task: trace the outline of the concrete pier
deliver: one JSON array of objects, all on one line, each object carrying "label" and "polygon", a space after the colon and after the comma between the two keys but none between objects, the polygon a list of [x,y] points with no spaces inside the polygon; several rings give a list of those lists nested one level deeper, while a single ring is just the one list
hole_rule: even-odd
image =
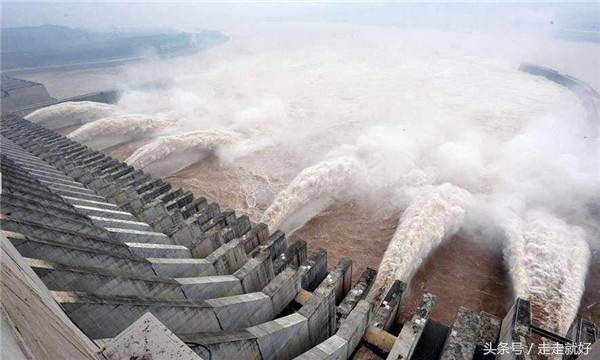
[{"label": "concrete pier", "polygon": [[[529,301],[518,298],[503,320],[502,323],[498,342],[500,343],[507,344],[507,346],[512,348],[513,344],[517,343],[521,345],[525,348],[529,348],[531,341],[531,332],[530,328],[531,324],[531,313]],[[513,352],[506,352],[497,356],[497,359],[504,360],[510,360],[514,359],[523,360],[527,360],[534,359],[534,354],[529,354],[525,352],[520,354]]]},{"label": "concrete pier", "polygon": [[481,321],[479,315],[471,310],[461,306],[458,311],[454,322],[451,328],[440,357],[440,360],[451,360],[472,359],[475,353],[476,347],[480,332]]},{"label": "concrete pier", "polygon": [[401,331],[387,357],[387,360],[411,359],[414,353],[431,313],[432,308],[435,302],[435,296],[427,293],[423,295],[423,299],[416,312],[409,322],[404,324]]},{"label": "concrete pier", "polygon": [[[57,354],[57,347],[44,339],[50,336],[74,358],[97,359],[102,350],[90,338],[105,346],[102,357],[112,359],[139,357],[197,359],[361,359],[365,353],[372,359],[470,359],[480,357],[484,344],[501,341],[529,341],[531,321],[527,303],[519,299],[502,323],[502,332],[497,319],[461,307],[450,330],[429,318],[436,297],[428,293],[412,317],[396,336],[399,305],[407,285],[397,280],[379,305],[366,300],[376,274],[374,269],[366,269],[356,283],[352,284],[352,260],[344,259],[329,268],[325,249],[311,250],[303,239],[290,244],[282,231],[270,232],[266,225],[252,223],[249,218],[149,175],[126,164],[14,115],[5,115],[1,123],[2,212],[0,219],[3,248],[13,261],[9,271],[3,267],[3,291],[18,283],[19,292],[40,295],[51,312],[40,315],[40,330],[33,321],[20,322],[18,317],[30,310],[39,315],[42,305],[35,301],[30,304],[16,297],[2,298],[2,305],[18,327],[35,353]],[[20,283],[13,275],[24,270],[29,280]],[[575,337],[583,338],[591,327],[581,326]],[[61,329],[60,334],[47,332],[50,328]]]}]

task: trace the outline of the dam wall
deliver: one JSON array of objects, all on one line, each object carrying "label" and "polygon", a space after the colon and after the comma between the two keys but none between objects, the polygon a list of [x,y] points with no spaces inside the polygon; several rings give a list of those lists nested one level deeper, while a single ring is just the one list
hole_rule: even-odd
[{"label": "dam wall", "polygon": [[[565,338],[533,326],[536,316],[527,300],[517,299],[503,319],[460,306],[450,327],[430,318],[437,301],[435,294],[425,293],[417,307],[407,316],[398,316],[406,294],[407,285],[397,280],[379,302],[367,301],[377,272],[373,269],[354,269],[351,258],[328,265],[326,249],[311,249],[303,239],[290,243],[282,231],[271,232],[267,226],[173,185],[21,117],[24,110],[2,115],[0,123],[0,144],[2,179],[1,202],[3,346],[10,358],[53,359],[307,359],[532,359],[514,352],[491,356],[486,350],[497,349],[503,344],[533,344],[542,337],[558,344],[593,343],[597,352],[599,329],[594,323],[578,318]],[[587,98],[594,113],[597,94],[583,83],[544,68],[523,64],[522,70],[554,80]],[[101,92],[67,100],[116,101],[117,93]],[[362,274],[353,284],[353,270]]]},{"label": "dam wall", "polygon": [[[16,343],[24,354],[34,351],[51,353],[59,348],[83,354],[79,358],[121,359],[125,357],[150,356],[154,359],[186,358],[195,359],[480,359],[487,344],[496,345],[501,334],[518,334],[525,342],[533,332],[523,325],[523,316],[531,316],[526,303],[520,301],[519,323],[510,313],[504,321],[461,307],[452,326],[446,327],[430,319],[436,295],[426,294],[410,321],[398,324],[398,310],[407,285],[397,280],[379,304],[366,301],[376,272],[367,268],[356,283],[352,283],[352,261],[348,258],[328,267],[326,250],[320,249],[309,253],[305,242],[300,240],[290,244],[282,231],[270,233],[266,225],[251,223],[248,218],[165,182],[16,115],[4,115],[1,122],[2,212],[1,219],[4,256],[10,258],[3,267],[3,294],[15,290],[17,278],[27,284],[24,290],[45,301],[24,303],[3,295],[2,303],[7,315],[3,326],[26,335]],[[22,321],[20,313],[40,313],[44,308],[43,317]],[[59,335],[46,333],[49,326],[62,329]],[[573,333],[573,342],[586,333],[589,341],[590,331]],[[598,329],[592,324],[592,336],[594,342]],[[17,270],[27,275],[12,276]],[[139,347],[140,341],[151,345]]]},{"label": "dam wall", "polygon": [[54,103],[56,100],[50,96],[44,85],[37,83],[7,76],[3,74],[1,78],[1,91],[2,113],[12,113],[35,105],[44,106]]},{"label": "dam wall", "polygon": [[598,109],[598,104],[600,101],[600,94],[588,84],[580,80],[566,74],[562,74],[555,70],[541,66],[527,63],[523,63],[519,65],[519,70],[538,76],[542,76],[569,89],[577,96],[584,106],[590,119],[595,122],[600,120]]},{"label": "dam wall", "polygon": [[24,116],[40,108],[64,102],[77,101],[90,101],[109,104],[116,103],[119,97],[119,92],[114,89],[105,90],[76,96],[62,99],[57,99],[50,96],[46,88],[43,84],[16,78],[2,74],[1,85],[2,99],[2,114],[8,114],[12,113]]}]

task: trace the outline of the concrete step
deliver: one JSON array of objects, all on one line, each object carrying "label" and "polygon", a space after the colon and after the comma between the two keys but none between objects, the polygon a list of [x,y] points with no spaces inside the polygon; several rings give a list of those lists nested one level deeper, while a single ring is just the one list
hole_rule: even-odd
[{"label": "concrete step", "polygon": [[44,166],[49,167],[49,165],[42,160],[34,156],[22,149],[19,150],[15,144],[13,147],[8,147],[2,146],[2,153],[14,160],[18,162],[25,163],[29,164],[33,166]]},{"label": "concrete step", "polygon": [[[242,330],[229,330],[217,333],[211,333],[202,331],[181,336],[183,341],[201,344],[202,346],[194,347],[195,351],[204,358],[210,356],[221,359],[235,358],[242,350],[245,357],[274,359],[294,357],[310,349],[313,339],[318,337],[323,329],[329,329],[330,317],[329,319],[327,296],[323,294],[315,297],[314,304],[321,304],[308,317],[300,313],[296,313],[248,327]],[[272,301],[274,314],[277,314],[279,309],[284,309],[297,293],[300,288],[302,274],[307,275],[304,271],[287,268],[270,283],[263,291]],[[337,281],[333,280],[323,285],[328,287],[330,294],[334,294]]]},{"label": "concrete step", "polygon": [[24,169],[28,172],[33,175],[38,175],[62,180],[67,181],[72,179],[63,173],[57,170],[53,169],[45,168],[41,168],[24,165],[22,165],[23,169]]},{"label": "concrete step", "polygon": [[146,223],[137,221],[128,220],[124,220],[116,218],[105,217],[97,216],[89,216],[92,222],[97,226],[108,228],[112,228],[132,230],[137,230],[141,232],[146,232],[152,230],[150,226]]},{"label": "concrete step", "polygon": [[[120,274],[125,273],[137,276],[148,276],[153,277],[157,275],[163,278],[175,278],[209,276],[217,274],[214,265],[205,259],[181,258],[151,258],[145,259],[134,255],[129,252],[129,248],[124,246],[108,248],[90,248],[90,244],[96,245],[99,241],[91,241],[86,244],[89,246],[79,246],[64,242],[59,242],[55,240],[30,238],[7,230],[2,232],[24,256],[68,265],[103,269]],[[4,230],[9,225],[16,225],[16,223],[8,222],[2,222]],[[32,229],[28,224],[26,228],[15,228],[14,231]],[[50,236],[53,239],[59,238]]]},{"label": "concrete step", "polygon": [[0,149],[3,151],[11,151],[17,153],[26,155],[30,155],[30,154],[20,147],[12,140],[10,140],[7,136],[3,135],[5,134],[3,131],[2,135],[3,139],[2,144],[0,144]]},{"label": "concrete step", "polygon": [[66,202],[59,195],[52,192],[48,189],[38,184],[33,183],[29,183],[7,173],[3,173],[2,187],[5,191],[10,192],[23,197],[28,199],[26,200],[38,201],[45,200],[49,202],[54,206],[57,206],[72,210],[72,207]]},{"label": "concrete step", "polygon": [[126,297],[99,297],[82,293],[66,292],[53,292],[54,297],[63,308],[72,321],[92,339],[113,338],[130,324],[145,313],[150,312],[176,334],[184,333],[191,328],[204,328],[208,331],[217,331],[221,329],[213,309],[207,304],[203,302],[175,301],[163,302]]},{"label": "concrete step", "polygon": [[136,255],[146,258],[191,258],[191,254],[188,248],[184,246],[179,245],[163,244],[141,243],[135,242],[126,242],[125,244],[129,247],[131,252]]},{"label": "concrete step", "polygon": [[214,276],[178,278],[174,279],[181,285],[187,299],[209,299],[236,295],[244,293],[242,288],[240,279],[232,275],[218,275]]},{"label": "concrete step", "polygon": [[80,291],[103,296],[131,296],[146,297],[165,301],[186,299],[186,295],[177,281],[152,277],[143,277],[124,274],[117,274],[103,269],[84,267],[77,267],[36,259],[27,259],[28,263],[48,288],[49,290],[62,291]]},{"label": "concrete step", "polygon": [[45,241],[50,241],[62,244],[75,246],[92,249],[103,250],[125,255],[130,255],[131,253],[128,247],[124,244],[111,238],[102,238],[89,235],[67,229],[61,229],[56,227],[39,224],[29,221],[16,219],[9,217],[2,217],[1,222],[2,228],[4,232],[11,232],[23,234],[24,236]]},{"label": "concrete step", "polygon": [[209,276],[217,274],[217,273],[213,264],[205,259],[185,258],[147,258],[146,260],[150,262],[157,275],[166,278],[179,278],[190,277]]},{"label": "concrete step", "polygon": [[[268,255],[269,254],[261,254],[255,258],[251,258],[247,261],[238,269],[232,274],[239,279],[240,279],[244,292],[253,292],[262,290],[275,276],[272,261]],[[217,265],[214,269],[224,272],[228,269],[223,269]]]},{"label": "concrete step", "polygon": [[155,316],[177,335],[200,331],[212,332],[225,330],[230,331],[266,322],[272,318],[271,302],[269,297],[262,293],[245,294],[203,301],[193,301],[185,300],[164,302],[146,298],[128,297],[100,296],[77,292],[52,292],[54,297],[61,305],[72,320],[89,336],[93,339],[113,337],[146,312],[150,312]]},{"label": "concrete step", "polygon": [[106,209],[121,211],[117,205],[110,203],[105,200],[101,201],[93,200],[82,198],[75,196],[61,196],[64,200],[74,205],[88,206]]},{"label": "concrete step", "polygon": [[99,160],[105,159],[109,158],[105,154],[99,153],[90,149],[85,150],[75,153],[71,154],[64,158],[73,164],[81,167],[85,167]]},{"label": "concrete step", "polygon": [[24,208],[46,213],[66,218],[74,219],[91,224],[91,220],[86,216],[78,212],[69,204],[59,197],[52,196],[52,193],[32,193],[24,195],[21,193],[10,191],[15,188],[11,186],[8,190],[2,193],[2,196],[7,203]]},{"label": "concrete step", "polygon": [[135,243],[158,244],[173,245],[171,239],[167,236],[161,233],[152,231],[134,230],[130,229],[116,228],[108,228],[107,226],[106,230],[110,233],[112,238],[119,241],[125,242]]},{"label": "concrete step", "polygon": [[82,199],[101,202],[107,200],[102,197],[98,195],[72,190],[66,189],[55,185],[51,185],[48,187],[54,191],[62,196],[74,197]]},{"label": "concrete step", "polygon": [[29,171],[30,174],[40,181],[47,181],[61,184],[74,186],[83,187],[83,184],[80,183],[72,180],[68,180],[64,178],[59,178],[55,176],[42,174],[38,172],[33,172]]},{"label": "concrete step", "polygon": [[2,171],[6,173],[10,173],[17,177],[27,180],[29,182],[35,183],[39,185],[38,179],[28,170],[9,158],[2,155]]},{"label": "concrete step", "polygon": [[41,179],[38,179],[41,183],[49,187],[54,189],[55,188],[74,191],[87,194],[93,195],[97,195],[94,191],[86,188],[82,185],[78,185],[66,184],[54,181],[49,181]]},{"label": "concrete step", "polygon": [[8,193],[14,196],[20,197],[24,200],[29,201],[38,201],[43,204],[50,204],[55,207],[65,210],[73,211],[73,206],[65,201],[59,196],[50,192],[46,193],[41,192],[37,191],[15,184],[11,179],[4,177],[2,184],[2,189],[4,193]]},{"label": "concrete step", "polygon": [[34,157],[30,155],[24,155],[13,152],[3,150],[3,153],[19,165],[25,168],[37,170],[37,169],[50,172],[54,172],[57,170],[47,163],[40,159]]},{"label": "concrete step", "polygon": [[74,208],[81,213],[91,217],[96,217],[116,219],[130,221],[138,221],[131,213],[123,211],[118,210],[114,210],[92,206],[78,205],[73,205]]},{"label": "concrete step", "polygon": [[92,224],[80,220],[82,219],[64,217],[51,214],[48,212],[39,211],[35,209],[27,208],[19,206],[13,203],[7,202],[3,204],[2,213],[5,214],[10,214],[11,217],[17,219],[23,219],[47,226],[52,226],[68,230],[72,230],[81,233],[101,237],[109,237],[108,233]]},{"label": "concrete step", "polygon": [[214,264],[216,269],[219,274],[230,274],[241,268],[248,260],[248,258],[244,248],[238,239],[235,240],[223,245],[208,255],[205,259]]},{"label": "concrete step", "polygon": [[[308,320],[303,316],[295,313],[239,331],[231,332],[186,334],[179,337],[186,343],[193,343],[203,345],[191,347],[201,358],[206,359],[211,357],[215,359],[237,359],[242,353],[244,358],[253,359],[288,359],[300,354],[310,347],[310,334],[308,326]],[[328,359],[327,357],[316,357],[313,359]],[[346,359],[344,357],[334,358],[329,359]]]},{"label": "concrete step", "polygon": [[142,258],[135,256],[119,254],[106,251],[85,248],[69,245],[55,243],[48,241],[36,240],[28,238],[10,236],[9,239],[22,256],[54,262],[74,266],[93,267],[108,270],[114,272],[142,276],[156,276],[151,263]]}]

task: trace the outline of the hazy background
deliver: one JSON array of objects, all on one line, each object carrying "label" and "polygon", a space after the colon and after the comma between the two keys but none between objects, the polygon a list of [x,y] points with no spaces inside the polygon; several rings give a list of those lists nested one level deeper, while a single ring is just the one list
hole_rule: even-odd
[{"label": "hazy background", "polygon": [[547,24],[550,19],[556,27],[573,29],[598,30],[598,11],[600,6],[597,2],[535,3],[524,4],[506,3],[458,3],[417,4],[408,2],[391,3],[387,2],[335,2],[331,3],[299,2],[200,2],[110,1],[97,2],[91,1],[66,2],[44,1],[29,2],[24,1],[5,1],[3,5],[3,27],[27,26],[54,24],[95,29],[159,28],[166,27],[188,30],[201,26],[229,27],[241,22],[274,21],[346,22],[408,26],[432,26],[464,30],[481,30],[500,26],[533,27]]},{"label": "hazy background", "polygon": [[[257,23],[303,23],[307,29],[317,23],[346,23],[443,30],[477,35],[488,34],[500,35],[488,41],[485,49],[512,54],[524,60],[553,67],[584,79],[597,88],[600,84],[600,73],[594,70],[599,65],[597,60],[589,57],[599,54],[597,45],[600,38],[600,2],[570,3],[550,3],[540,2],[524,4],[508,3],[438,3],[433,4],[360,2],[311,3],[303,2],[288,3],[282,2],[230,2],[222,3],[200,2],[109,1],[99,2],[89,1],[67,2],[42,1],[32,2],[1,2],[2,12],[2,27],[38,26],[47,24],[60,25],[96,31],[187,31],[216,30],[228,35],[249,35]],[[436,39],[422,38],[423,45],[436,44]],[[570,40],[557,49],[555,39]]]},{"label": "hazy background", "polygon": [[[313,250],[321,237],[331,237],[331,256],[348,255],[360,262],[367,256],[375,267],[382,259],[377,285],[383,289],[395,278],[407,281],[442,241],[460,231],[468,238],[504,246],[505,272],[510,273],[514,296],[535,297],[548,312],[546,328],[564,333],[578,309],[587,276],[589,259],[597,255],[600,154],[598,124],[589,122],[580,101],[564,86],[517,70],[522,61],[547,66],[579,78],[599,88],[599,4],[517,4],[225,3],[6,3],[3,7],[3,26],[55,24],[109,32],[214,30],[226,34],[228,41],[193,55],[99,69],[29,74],[25,77],[44,83],[56,96],[118,86],[124,91],[118,104],[107,110],[82,103],[44,109],[33,118],[78,116],[83,111],[94,119],[68,136],[88,144],[119,149],[119,157],[149,172],[164,175],[241,212],[268,223],[272,229],[297,230]],[[326,227],[314,225],[325,213],[330,219]],[[139,86],[150,81],[160,83],[157,87]],[[470,274],[480,271],[464,267],[464,273]],[[179,160],[176,168],[163,169]]]}]

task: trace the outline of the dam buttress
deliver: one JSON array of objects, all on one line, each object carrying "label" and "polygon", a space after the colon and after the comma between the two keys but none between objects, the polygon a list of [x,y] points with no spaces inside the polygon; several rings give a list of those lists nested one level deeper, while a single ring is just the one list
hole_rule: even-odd
[{"label": "dam buttress", "polygon": [[518,298],[503,320],[461,306],[449,328],[429,318],[437,297],[427,292],[409,320],[399,325],[399,307],[407,285],[397,280],[379,304],[366,300],[377,271],[364,268],[357,282],[352,284],[352,260],[346,259],[328,265],[326,249],[309,249],[302,239],[289,244],[284,232],[270,232],[265,224],[251,222],[248,218],[150,175],[16,115],[3,115],[1,125],[2,212],[1,216],[3,261],[2,278],[3,328],[13,332],[15,355],[18,347],[31,358],[126,359],[531,359],[537,356],[524,354],[490,354],[501,344],[537,344],[541,338],[559,344],[596,343],[598,326],[578,318],[565,338],[533,326],[530,303]]}]

